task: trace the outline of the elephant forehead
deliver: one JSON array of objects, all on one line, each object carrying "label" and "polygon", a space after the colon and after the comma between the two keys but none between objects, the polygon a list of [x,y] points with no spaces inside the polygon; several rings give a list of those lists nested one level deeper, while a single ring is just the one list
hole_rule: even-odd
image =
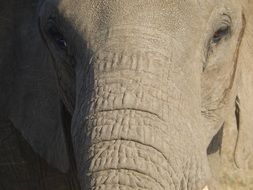
[{"label": "elephant forehead", "polygon": [[[157,25],[162,24],[164,27],[168,22],[170,25],[174,24],[174,27],[184,20],[190,16],[192,16],[195,11],[192,10],[197,7],[193,7],[189,2],[184,3],[173,1],[168,1],[146,0],[135,0],[125,1],[121,0],[117,1],[110,1],[98,0],[96,1],[92,1],[89,5],[95,5],[95,11],[94,9],[95,15],[100,19],[100,25],[102,21],[105,25],[116,24],[122,24],[122,22],[126,24],[140,24],[140,23],[148,25],[148,24]],[[188,17],[185,16],[188,15]]]},{"label": "elephant forehead", "polygon": [[80,21],[86,27],[88,26],[91,31],[99,30],[117,25],[142,25],[146,27],[153,27],[170,32],[176,32],[179,30],[188,29],[192,31],[196,28],[200,30],[200,26],[205,22],[205,18],[208,18],[208,14],[215,5],[215,1],[186,0],[113,0],[77,0],[73,1],[67,0],[58,0],[56,4],[61,13],[67,18],[71,19],[71,22],[76,21],[80,27]]}]

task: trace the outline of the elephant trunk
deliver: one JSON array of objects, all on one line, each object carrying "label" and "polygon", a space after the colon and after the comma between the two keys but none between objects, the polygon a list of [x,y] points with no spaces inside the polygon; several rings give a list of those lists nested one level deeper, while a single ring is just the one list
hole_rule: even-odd
[{"label": "elephant trunk", "polygon": [[209,176],[208,166],[202,145],[199,140],[200,136],[197,124],[197,109],[192,95],[191,98],[183,96],[186,90],[189,94],[193,90],[181,84],[175,86],[179,80],[178,73],[174,73],[169,61],[163,60],[154,53],[138,53],[134,55],[128,55],[124,52],[114,53],[104,51],[92,59],[87,77],[84,85],[79,85],[80,92],[77,101],[79,106],[76,111],[72,128],[72,132],[80,178],[83,189],[102,189],[106,190],[117,189],[138,189],[201,190],[206,184],[206,180]]},{"label": "elephant trunk", "polygon": [[130,189],[143,188],[163,189],[167,186],[174,186],[175,190],[179,183],[179,179],[174,169],[167,160],[166,147],[168,147],[169,139],[166,139],[166,131],[164,131],[165,124],[159,121],[155,115],[139,110],[125,110],[112,111],[104,111],[97,114],[95,119],[88,121],[87,126],[93,128],[89,135],[90,139],[86,143],[86,147],[88,147],[88,154],[84,161],[89,167],[88,171],[89,175],[87,184],[98,187],[105,187],[109,189],[114,189],[116,187],[126,186]]}]

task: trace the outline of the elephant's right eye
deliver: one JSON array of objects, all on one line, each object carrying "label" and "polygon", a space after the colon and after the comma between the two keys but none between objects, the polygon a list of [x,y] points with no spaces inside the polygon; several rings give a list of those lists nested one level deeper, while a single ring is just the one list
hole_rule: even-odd
[{"label": "elephant's right eye", "polygon": [[67,50],[68,46],[67,42],[63,35],[57,27],[54,20],[50,19],[49,19],[47,23],[47,29],[46,27],[47,33],[47,34],[52,41],[53,41],[55,45],[59,47],[59,48],[63,50]]}]

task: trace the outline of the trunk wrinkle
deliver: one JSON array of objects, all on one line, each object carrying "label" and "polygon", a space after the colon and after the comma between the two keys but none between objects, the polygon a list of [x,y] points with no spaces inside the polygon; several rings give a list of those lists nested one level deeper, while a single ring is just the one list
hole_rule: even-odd
[{"label": "trunk wrinkle", "polygon": [[153,146],[145,144],[139,141],[130,139],[126,139],[122,138],[118,139],[115,138],[114,140],[113,138],[109,140],[104,140],[94,143],[92,143],[92,147],[97,145],[98,144],[106,142],[118,141],[133,142],[140,144],[144,146],[149,147],[155,150],[162,155],[167,162],[168,162],[168,160],[166,156],[159,150]]},{"label": "trunk wrinkle", "polygon": [[[172,172],[171,174],[179,179],[182,177],[180,176],[178,176],[176,170],[171,166],[170,165],[169,160],[165,154],[162,151],[155,147],[149,144],[146,144],[142,142],[135,139],[132,139],[120,137],[118,138],[111,138],[108,140],[104,140],[92,142],[90,148],[89,146],[86,150],[99,144],[102,143],[106,142],[119,141],[134,142],[140,144],[144,146],[149,147],[156,151],[157,152],[165,159],[168,164],[168,166],[171,172]],[[118,111],[132,111],[143,112],[153,116],[155,116],[156,120],[158,118],[156,114],[144,110],[138,109],[134,109],[130,108],[132,109],[122,109],[104,110],[96,111],[96,113],[92,114],[91,114],[85,118],[85,122],[86,121],[93,118],[96,114],[109,112]],[[163,129],[160,129],[163,133],[169,136],[169,135],[166,130],[165,132]],[[161,120],[160,121],[161,123],[165,123],[165,121]]]},{"label": "trunk wrinkle", "polygon": [[[122,187],[127,187],[133,189],[134,190],[136,189],[128,185],[123,185],[119,184],[107,183],[109,184],[104,184],[96,186],[93,186],[91,187],[92,189],[93,190],[101,189],[103,187],[107,187],[111,185],[112,185],[114,189],[116,185],[119,189],[119,190],[122,188],[120,188],[121,186],[124,190],[125,188]],[[148,189],[144,188],[138,187],[138,190],[146,190]]]},{"label": "trunk wrinkle", "polygon": [[[92,142],[92,147],[97,145],[101,143],[103,144],[105,142],[119,141],[124,142],[133,142],[150,148],[153,149],[161,155],[165,159],[167,163],[168,171],[167,171],[172,179],[171,182],[175,188],[176,190],[177,185],[175,181],[175,179],[179,181],[180,181],[180,177],[177,174],[175,170],[170,164],[167,158],[160,150],[156,148],[151,145],[148,145],[136,140],[128,139],[120,138],[122,139],[117,139],[103,140],[99,142],[93,143]],[[142,174],[148,176],[152,178],[152,177],[142,172],[140,172],[136,170],[124,168],[115,169],[111,168],[113,169],[108,169],[93,171],[96,172],[110,170],[120,170],[122,169],[131,171],[132,170]],[[84,162],[84,165],[88,165],[86,163],[90,161],[88,159],[85,164]],[[173,177],[174,175],[174,179],[173,181]]]},{"label": "trunk wrinkle", "polygon": [[[137,170],[125,168],[113,169],[115,168],[111,168],[107,169],[104,169],[90,172],[90,173],[87,174],[90,175],[91,175],[95,173],[98,173],[106,171],[114,171],[112,170],[117,171],[121,171],[119,170],[126,171],[130,171],[134,173],[137,173],[141,175],[145,175],[144,176],[149,178],[156,183],[160,185],[159,186],[163,189],[165,189],[164,185],[159,182],[158,180],[144,173]],[[107,185],[106,183],[105,186]],[[126,186],[128,185],[123,185]]]},{"label": "trunk wrinkle", "polygon": [[85,121],[96,115],[100,113],[108,112],[121,111],[132,111],[143,112],[154,116],[158,119],[163,122],[165,122],[165,120],[163,119],[157,114],[153,112],[141,109],[131,108],[116,108],[112,109],[103,109],[95,111],[95,113],[93,114],[89,114],[89,116],[85,117],[84,121]]}]

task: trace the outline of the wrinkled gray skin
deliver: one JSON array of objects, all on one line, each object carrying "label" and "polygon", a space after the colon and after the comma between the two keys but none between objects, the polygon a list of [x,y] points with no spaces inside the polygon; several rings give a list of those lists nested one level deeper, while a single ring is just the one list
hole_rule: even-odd
[{"label": "wrinkled gray skin", "polygon": [[[36,62],[40,66],[46,62],[54,66],[61,98],[72,116],[71,134],[80,183],[83,190],[94,189],[145,189],[188,190],[215,189],[207,154],[207,148],[216,133],[221,129],[228,115],[235,113],[235,102],[241,100],[238,93],[239,79],[239,52],[246,22],[241,3],[231,0],[207,0],[203,1],[191,0],[186,1],[176,0],[71,0],[46,0],[38,3],[37,8],[30,7],[34,20],[29,18],[27,22],[23,21],[21,33],[31,30],[39,39],[33,43],[26,45],[26,49],[38,50],[37,53],[27,51],[25,55]],[[43,100],[37,92],[37,100],[50,107],[51,112],[47,112],[47,108],[39,109],[27,100],[19,100],[31,106],[29,115],[34,116],[34,120],[26,117],[27,120],[20,121],[21,114],[16,114],[16,109],[11,110],[7,116],[22,133],[35,149],[39,153],[55,166],[64,171],[68,169],[68,155],[65,144],[66,142],[57,110],[58,96],[48,94]],[[243,164],[246,156],[240,152],[244,147],[239,134],[236,155],[236,160],[239,167]],[[45,93],[54,92],[56,86],[42,79],[43,83],[49,85],[48,89],[37,87]],[[237,110],[237,124],[241,121]],[[4,107],[11,108],[12,101]],[[50,81],[55,81],[52,72]],[[30,128],[25,122],[33,124]],[[242,135],[245,128],[242,123]],[[38,124],[37,116],[41,119]],[[34,130],[41,130],[35,134]],[[27,43],[24,40],[18,43]],[[53,119],[54,114],[58,115]]]}]

